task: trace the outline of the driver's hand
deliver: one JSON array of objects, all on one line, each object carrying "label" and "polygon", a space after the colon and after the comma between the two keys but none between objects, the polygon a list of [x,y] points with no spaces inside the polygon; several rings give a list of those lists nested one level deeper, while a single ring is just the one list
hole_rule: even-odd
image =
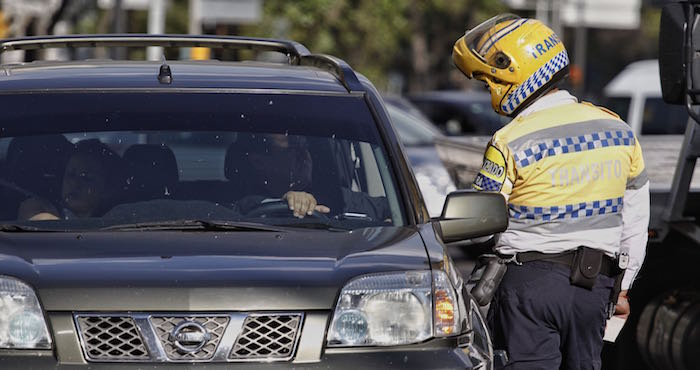
[{"label": "driver's hand", "polygon": [[307,215],[311,215],[315,211],[322,213],[329,213],[331,209],[326,206],[317,204],[317,201],[313,195],[306,192],[290,191],[285,193],[282,198],[287,200],[289,209],[293,211],[295,217],[302,218]]},{"label": "driver's hand", "polygon": [[52,204],[45,200],[37,198],[29,198],[21,203],[18,210],[18,214],[17,218],[21,220],[55,220],[59,219],[57,209]]}]

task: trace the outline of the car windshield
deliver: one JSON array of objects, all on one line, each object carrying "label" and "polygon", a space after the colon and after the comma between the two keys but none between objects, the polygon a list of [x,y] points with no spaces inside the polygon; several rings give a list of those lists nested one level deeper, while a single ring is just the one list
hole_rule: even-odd
[{"label": "car windshield", "polygon": [[[404,224],[403,213],[388,161],[371,114],[362,97],[341,95],[234,93],[65,93],[51,94],[24,94],[4,95],[0,105],[5,114],[0,124],[0,163],[2,170],[0,181],[0,217],[7,230],[132,230],[140,226],[169,228],[234,224],[349,230],[361,227]],[[302,195],[302,201],[314,200],[325,207],[304,217],[295,217],[288,205],[289,194]]]}]

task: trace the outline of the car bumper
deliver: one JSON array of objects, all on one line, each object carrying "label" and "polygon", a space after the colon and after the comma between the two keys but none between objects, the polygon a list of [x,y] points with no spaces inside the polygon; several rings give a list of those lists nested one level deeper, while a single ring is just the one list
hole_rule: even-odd
[{"label": "car bumper", "polygon": [[424,344],[403,348],[381,349],[327,349],[322,355],[319,361],[313,362],[240,362],[218,363],[100,363],[65,364],[60,363],[50,351],[33,352],[29,354],[16,353],[10,354],[0,354],[0,369],[17,369],[98,370],[102,369],[131,370],[148,368],[149,370],[172,369],[222,370],[234,368],[257,369],[349,369],[368,368],[403,369],[491,369],[490,364],[477,364],[469,355],[467,348],[456,348],[454,340],[436,340]]}]

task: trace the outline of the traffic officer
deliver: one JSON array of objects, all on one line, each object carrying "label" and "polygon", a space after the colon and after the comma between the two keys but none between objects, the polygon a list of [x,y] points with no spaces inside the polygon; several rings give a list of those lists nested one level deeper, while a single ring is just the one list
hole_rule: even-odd
[{"label": "traffic officer", "polygon": [[[640,146],[630,127],[611,111],[586,103],[581,103],[566,91],[557,89],[557,84],[568,74],[569,58],[562,42],[552,30],[539,21],[507,14],[494,17],[469,31],[454,44],[453,58],[456,65],[467,77],[482,81],[487,85],[495,112],[512,118],[511,122],[495,133],[486,149],[483,165],[472,186],[478,190],[501,192],[507,200],[509,211],[509,227],[500,237],[495,247],[497,253],[511,262],[490,306],[489,319],[495,347],[507,350],[510,361],[507,367],[513,369],[600,369],[603,338],[609,307],[614,307],[615,314],[626,317],[629,313],[626,295],[644,259],[649,217],[649,185]],[[624,277],[618,272],[625,267]],[[621,288],[614,290],[616,281]]]}]

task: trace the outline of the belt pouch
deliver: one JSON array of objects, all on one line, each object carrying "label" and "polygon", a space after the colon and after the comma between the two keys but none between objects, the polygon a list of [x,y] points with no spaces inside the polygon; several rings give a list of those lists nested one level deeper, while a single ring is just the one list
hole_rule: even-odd
[{"label": "belt pouch", "polygon": [[481,271],[481,274],[479,280],[470,292],[475,300],[480,306],[484,306],[490,303],[506,271],[507,267],[506,263],[500,257],[493,255],[481,255],[479,259],[478,263],[472,275],[476,278]]},{"label": "belt pouch", "polygon": [[602,264],[602,260],[604,255],[603,251],[580,246],[575,253],[574,260],[571,266],[570,282],[573,285],[592,290],[595,284],[597,276],[600,272]]}]

